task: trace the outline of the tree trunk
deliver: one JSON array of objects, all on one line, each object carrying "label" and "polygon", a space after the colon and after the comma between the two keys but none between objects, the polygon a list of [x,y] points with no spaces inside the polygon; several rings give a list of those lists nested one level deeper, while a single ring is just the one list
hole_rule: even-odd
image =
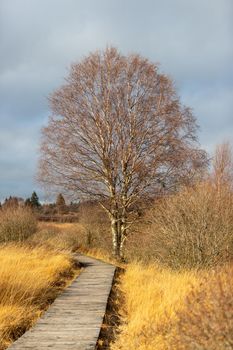
[{"label": "tree trunk", "polygon": [[123,252],[124,243],[126,236],[124,234],[121,234],[121,237],[119,249],[119,255],[122,260],[124,255]]},{"label": "tree trunk", "polygon": [[122,259],[123,257],[123,252],[124,244],[126,237],[126,221],[125,217],[121,217],[121,218],[113,216],[111,218],[111,225],[112,241],[113,255],[118,259]]},{"label": "tree trunk", "polygon": [[113,255],[117,258],[119,258],[119,240],[118,229],[117,220],[116,218],[112,218],[111,221],[111,227],[112,237],[112,241]]},{"label": "tree trunk", "polygon": [[123,259],[123,254],[124,256],[123,250],[126,237],[126,226],[124,218],[121,221],[119,236],[120,237],[119,242],[119,254],[121,259]]}]

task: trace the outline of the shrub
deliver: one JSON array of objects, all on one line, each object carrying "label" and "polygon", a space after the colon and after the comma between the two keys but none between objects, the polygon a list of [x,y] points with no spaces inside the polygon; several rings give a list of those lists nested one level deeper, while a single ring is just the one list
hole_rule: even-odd
[{"label": "shrub", "polygon": [[84,230],[85,240],[82,244],[87,248],[97,248],[105,250],[108,252],[112,252],[111,236],[108,218],[106,213],[100,207],[97,203],[85,203],[80,206],[79,215],[79,223],[83,226]]},{"label": "shrub", "polygon": [[153,234],[151,246],[155,259],[164,264],[174,268],[187,267],[206,267],[215,265],[230,260],[233,256],[233,197],[227,186],[223,186],[217,189],[211,182],[205,182],[197,185],[191,188],[186,188],[179,193],[164,199],[157,203],[150,212],[149,217],[151,223],[149,229]]},{"label": "shrub", "polygon": [[17,242],[23,241],[30,236],[36,231],[37,227],[37,221],[35,217],[30,209],[24,208],[18,207],[20,208],[10,208],[4,209],[0,211],[0,242],[19,241]]},{"label": "shrub", "polygon": [[145,222],[136,222],[137,227],[135,229],[133,226],[132,234],[128,238],[126,242],[124,252],[124,256],[125,262],[140,262],[143,264],[149,264],[155,261],[155,256],[154,249],[152,245],[154,242],[154,232],[149,232],[148,227]]}]

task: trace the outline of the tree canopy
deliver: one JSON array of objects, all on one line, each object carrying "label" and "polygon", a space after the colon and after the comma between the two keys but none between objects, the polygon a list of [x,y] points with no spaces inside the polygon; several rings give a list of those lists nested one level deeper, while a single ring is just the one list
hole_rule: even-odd
[{"label": "tree canopy", "polygon": [[135,203],[142,198],[173,190],[181,184],[192,181],[199,170],[203,169],[206,163],[206,153],[199,148],[197,141],[197,127],[195,119],[190,109],[182,105],[176,93],[171,79],[164,74],[159,73],[158,66],[147,59],[136,54],[125,56],[121,54],[113,47],[92,53],[80,62],[72,65],[65,83],[50,96],[50,101],[52,114],[47,127],[42,130],[41,158],[39,169],[39,180],[50,187],[57,187],[76,198],[95,198],[108,213],[111,223],[114,251],[116,255],[120,253],[129,228],[134,219],[133,208]]}]

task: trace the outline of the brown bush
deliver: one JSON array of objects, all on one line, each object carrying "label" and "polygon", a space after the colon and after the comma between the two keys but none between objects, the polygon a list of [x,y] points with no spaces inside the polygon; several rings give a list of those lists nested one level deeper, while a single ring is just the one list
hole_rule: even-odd
[{"label": "brown bush", "polygon": [[164,199],[157,203],[149,213],[150,226],[149,230],[152,235],[151,249],[156,260],[173,268],[211,266],[230,260],[233,256],[233,195],[229,190],[228,186],[223,186],[217,191],[215,186],[210,182],[203,182],[191,188],[186,188],[179,193]]},{"label": "brown bush", "polygon": [[138,261],[144,264],[148,264],[155,261],[155,257],[154,250],[152,243],[154,240],[154,234],[150,229],[149,231],[147,223],[142,220],[136,223],[132,229],[132,233],[127,238],[125,246],[124,253],[125,262],[134,262]]},{"label": "brown bush", "polygon": [[34,215],[30,209],[21,207],[16,208],[7,208],[0,211],[0,242],[19,241],[17,242],[23,241],[30,236],[36,231],[37,227],[37,221]]},{"label": "brown bush", "polygon": [[88,202],[80,206],[79,213],[79,223],[83,226],[84,230],[85,238],[84,245],[88,248],[97,248],[105,250],[111,252],[112,247],[111,244],[111,236],[109,222],[107,215],[100,206],[96,203],[88,203]]}]

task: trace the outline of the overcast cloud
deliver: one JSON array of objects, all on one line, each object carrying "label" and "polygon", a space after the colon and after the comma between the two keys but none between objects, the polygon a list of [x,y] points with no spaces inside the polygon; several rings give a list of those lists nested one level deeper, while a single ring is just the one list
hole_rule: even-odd
[{"label": "overcast cloud", "polygon": [[160,62],[161,71],[167,73],[173,78],[182,101],[193,109],[201,128],[199,135],[200,143],[207,151],[212,152],[216,144],[226,139],[232,141],[233,127],[232,101],[233,89],[233,77],[232,60],[233,56],[232,37],[233,0],[68,0],[1,0],[0,5],[0,181],[0,200],[10,195],[28,197],[35,188],[43,197],[34,180],[38,155],[38,147],[41,127],[46,124],[49,113],[47,98],[48,94],[61,84],[71,63],[80,59],[91,51],[111,45],[116,46],[122,53],[137,52],[156,62]]}]

